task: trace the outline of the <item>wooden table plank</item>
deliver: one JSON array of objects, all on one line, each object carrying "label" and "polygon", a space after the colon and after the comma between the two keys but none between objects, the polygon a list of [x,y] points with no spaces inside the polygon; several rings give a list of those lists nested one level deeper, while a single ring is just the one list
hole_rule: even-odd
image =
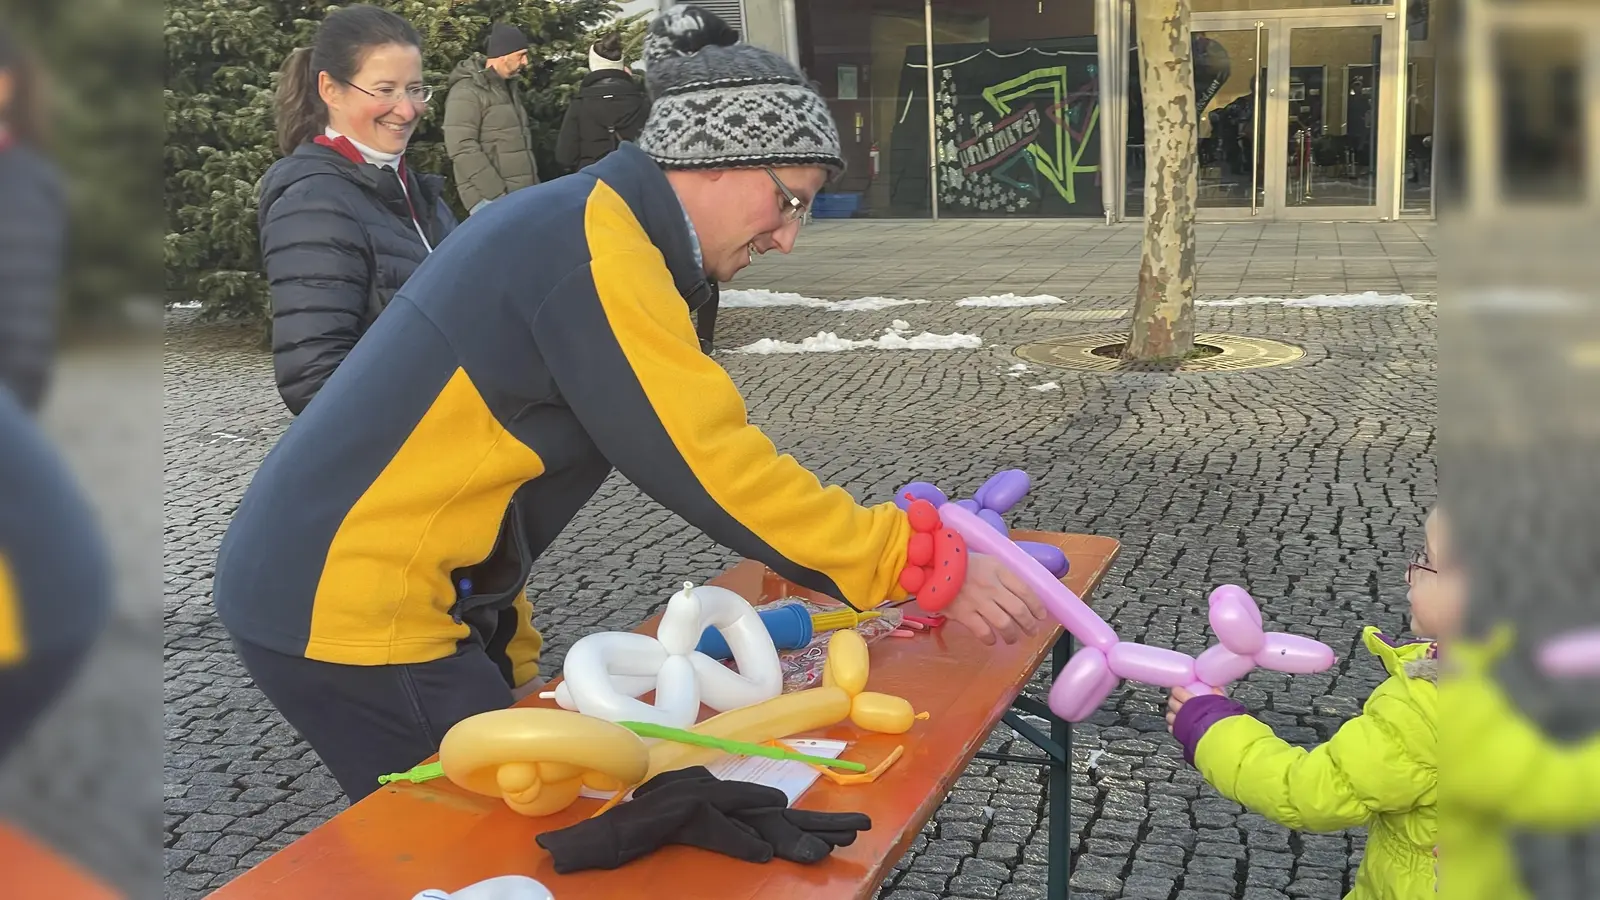
[{"label": "wooden table plank", "polygon": [[[441,779],[419,785],[404,783],[383,787],[210,896],[216,900],[405,900],[425,888],[454,890],[496,875],[524,874],[540,880],[561,900],[671,896],[715,897],[721,900],[812,900],[871,896],[939,805],[1017,694],[1048,655],[1061,629],[1047,628],[1012,645],[984,646],[959,626],[949,625],[911,639],[885,639],[871,645],[870,690],[902,696],[932,716],[901,736],[867,734],[847,722],[817,734],[852,742],[844,756],[872,765],[903,743],[905,755],[874,784],[846,787],[820,779],[795,805],[808,809],[866,812],[874,827],[823,862],[808,867],[779,860],[757,866],[686,847],[668,847],[617,870],[558,875],[534,836],[578,822],[598,808],[598,801],[581,799],[563,813],[541,818],[520,817],[497,799],[470,794]],[[1087,599],[1119,551],[1118,541],[1105,537],[1018,531],[1013,538],[1055,544],[1072,561],[1066,584]],[[788,595],[817,596],[784,581],[758,564],[745,561],[712,581],[757,602]],[[549,707],[553,702],[529,698],[520,705]],[[653,633],[654,619],[638,630]]]}]

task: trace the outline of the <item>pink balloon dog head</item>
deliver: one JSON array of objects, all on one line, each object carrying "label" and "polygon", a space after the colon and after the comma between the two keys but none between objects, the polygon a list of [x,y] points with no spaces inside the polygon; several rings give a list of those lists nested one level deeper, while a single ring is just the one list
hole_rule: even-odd
[{"label": "pink balloon dog head", "polygon": [[1331,667],[1336,659],[1331,647],[1309,638],[1280,632],[1265,632],[1259,608],[1245,589],[1229,584],[1217,588],[1208,597],[1210,624],[1221,642],[1195,658],[1177,651],[1121,641],[1109,624],[1033,558],[958,504],[947,504],[939,510],[942,522],[962,535],[971,551],[991,555],[1009,567],[1034,593],[1063,627],[1084,645],[1057,676],[1049,694],[1049,708],[1065,720],[1078,723],[1093,713],[1123,679],[1211,694],[1259,667],[1295,674],[1317,673]]}]

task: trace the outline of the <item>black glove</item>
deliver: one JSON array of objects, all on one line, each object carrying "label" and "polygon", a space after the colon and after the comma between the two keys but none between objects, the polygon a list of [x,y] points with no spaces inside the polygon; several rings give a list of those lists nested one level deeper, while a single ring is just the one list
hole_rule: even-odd
[{"label": "black glove", "polygon": [[[724,814],[755,830],[761,840],[771,847],[771,856],[801,863],[814,863],[828,856],[834,847],[852,845],[859,831],[871,829],[870,817],[859,813],[831,813],[789,809],[787,796],[777,789],[743,782],[721,782],[702,766],[661,774],[635,791],[634,797],[658,791],[665,787],[687,788],[692,784],[698,789],[731,783],[754,788],[774,799],[771,804],[729,807]],[[753,800],[757,793],[750,790]]]},{"label": "black glove", "polygon": [[638,788],[631,799],[600,816],[563,829],[538,835],[537,842],[551,854],[556,871],[561,874],[590,869],[613,869],[668,844],[686,844],[750,862],[767,862],[775,855],[799,862],[814,862],[827,856],[833,847],[852,843],[856,831],[871,827],[866,815],[786,810],[787,796],[775,788],[751,783],[716,779],[702,766],[662,774]]}]

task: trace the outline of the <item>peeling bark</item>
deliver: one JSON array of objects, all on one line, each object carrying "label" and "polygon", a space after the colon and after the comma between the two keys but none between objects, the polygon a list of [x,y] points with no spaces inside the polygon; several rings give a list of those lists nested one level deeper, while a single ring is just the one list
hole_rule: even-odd
[{"label": "peeling bark", "polygon": [[1194,348],[1195,216],[1197,201],[1197,117],[1193,71],[1189,0],[1136,0],[1135,13],[1145,124],[1146,171],[1145,190],[1145,230],[1132,332],[1123,357],[1143,361],[1182,358]]}]

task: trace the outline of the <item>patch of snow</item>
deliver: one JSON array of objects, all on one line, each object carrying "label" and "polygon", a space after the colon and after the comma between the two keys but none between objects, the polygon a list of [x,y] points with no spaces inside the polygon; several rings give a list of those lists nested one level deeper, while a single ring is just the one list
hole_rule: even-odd
[{"label": "patch of snow", "polygon": [[982,346],[982,339],[976,335],[963,333],[935,334],[929,332],[908,336],[909,323],[896,319],[892,326],[885,329],[883,334],[874,339],[854,340],[839,337],[836,333],[825,331],[796,343],[765,338],[740,348],[733,352],[762,355],[802,353],[839,352],[860,349],[895,350],[940,350],[975,349]]},{"label": "patch of snow", "polygon": [[763,289],[741,290],[722,290],[719,299],[719,308],[759,308],[798,307],[824,309],[839,312],[872,311],[908,305],[924,304],[927,300],[901,299],[876,296],[842,301],[833,301],[805,296],[790,292],[776,292]]},{"label": "patch of snow", "polygon": [[1099,759],[1104,755],[1105,751],[1100,749],[1095,749],[1088,752],[1087,761],[1087,767],[1092,770],[1097,767]]},{"label": "patch of snow", "polygon": [[1018,378],[1031,369],[1025,364],[1019,363],[1010,367],[1006,374],[1007,377]]},{"label": "patch of snow", "polygon": [[1057,382],[1052,381],[1038,385],[1032,386],[1028,389],[1035,391],[1044,392],[1059,390],[1059,386]]},{"label": "patch of snow", "polygon": [[1432,305],[1427,301],[1418,300],[1406,294],[1381,294],[1371,291],[1359,294],[1317,295],[1302,298],[1246,297],[1218,300],[1199,300],[1195,302],[1197,306],[1226,307],[1275,304],[1287,307],[1304,308],[1341,308]]},{"label": "patch of snow", "polygon": [[957,301],[957,306],[970,307],[1011,308],[1062,304],[1067,301],[1051,295],[1020,296],[1010,292],[1000,295],[972,297]]},{"label": "patch of snow", "polygon": [[183,310],[200,309],[203,304],[199,301],[186,301],[182,302],[177,302],[169,304],[169,308]]}]

